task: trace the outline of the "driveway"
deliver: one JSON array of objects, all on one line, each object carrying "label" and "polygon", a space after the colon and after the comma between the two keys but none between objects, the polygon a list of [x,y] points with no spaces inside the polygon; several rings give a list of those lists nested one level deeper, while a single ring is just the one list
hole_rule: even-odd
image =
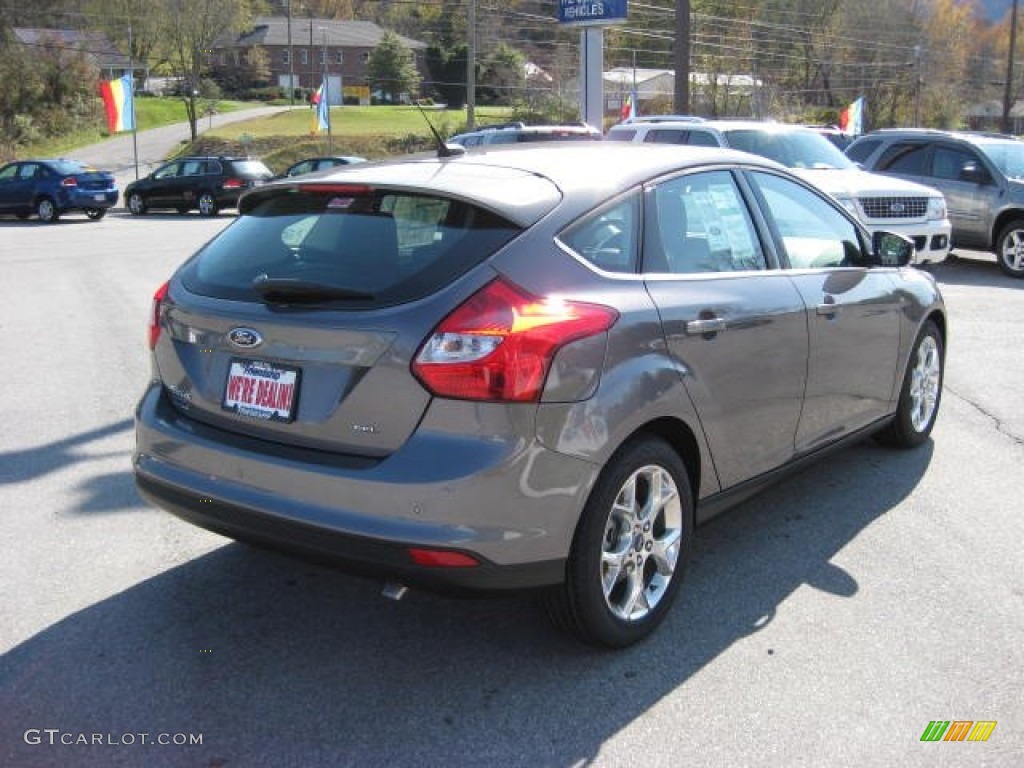
[{"label": "driveway", "polygon": [[[137,145],[138,169],[136,174],[132,133],[119,134],[105,141],[69,152],[67,156],[113,172],[121,192],[132,181],[147,175],[169,155],[181,143],[189,141],[191,136],[188,121],[138,132],[134,138]],[[280,112],[290,107],[275,107],[250,108],[200,119],[198,127],[200,134],[211,128]]]}]

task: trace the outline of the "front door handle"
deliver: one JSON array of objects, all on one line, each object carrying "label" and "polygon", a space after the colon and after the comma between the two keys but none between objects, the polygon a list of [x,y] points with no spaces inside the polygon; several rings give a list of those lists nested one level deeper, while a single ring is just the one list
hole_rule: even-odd
[{"label": "front door handle", "polygon": [[826,295],[824,298],[823,303],[818,305],[816,308],[817,315],[832,318],[836,316],[839,310],[839,306],[834,297],[830,295]]}]

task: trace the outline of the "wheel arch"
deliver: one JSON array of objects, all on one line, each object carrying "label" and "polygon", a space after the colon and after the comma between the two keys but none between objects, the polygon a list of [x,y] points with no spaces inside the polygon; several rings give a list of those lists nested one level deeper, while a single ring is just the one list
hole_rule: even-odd
[{"label": "wheel arch", "polygon": [[637,428],[620,444],[619,448],[628,443],[646,436],[659,438],[669,445],[681,459],[686,469],[692,495],[691,510],[695,517],[702,475],[702,459],[699,442],[687,422],[671,417],[661,417],[646,423]]},{"label": "wheel arch", "polygon": [[1019,220],[1024,227],[1024,209],[1016,208],[1009,208],[1000,212],[994,220],[989,239],[989,247],[994,251],[998,245],[997,240],[1004,227],[1013,220]]}]

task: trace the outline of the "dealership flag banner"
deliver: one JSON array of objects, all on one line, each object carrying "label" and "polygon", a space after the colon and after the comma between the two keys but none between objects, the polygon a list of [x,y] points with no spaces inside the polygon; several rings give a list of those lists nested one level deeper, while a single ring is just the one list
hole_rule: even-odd
[{"label": "dealership flag banner", "polygon": [[330,132],[330,119],[328,91],[328,85],[326,75],[320,86],[314,94],[312,100],[316,108],[313,130],[318,133],[325,130]]},{"label": "dealership flag banner", "polygon": [[135,130],[135,116],[133,96],[133,81],[131,73],[109,81],[103,81],[100,86],[100,90],[104,103],[109,133],[129,131]]},{"label": "dealership flag banner", "polygon": [[636,105],[636,92],[634,91],[628,95],[622,105],[620,117],[623,121],[637,116]]},{"label": "dealership flag banner", "polygon": [[854,102],[841,112],[839,124],[842,131],[853,135],[860,135],[863,131],[863,121],[865,100],[863,96],[857,98]]}]

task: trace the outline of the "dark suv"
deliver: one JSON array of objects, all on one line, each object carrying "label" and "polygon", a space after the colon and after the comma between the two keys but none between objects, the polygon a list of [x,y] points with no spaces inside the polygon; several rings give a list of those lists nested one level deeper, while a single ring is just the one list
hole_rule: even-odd
[{"label": "dark suv", "polygon": [[242,192],[273,177],[272,172],[259,160],[237,157],[183,157],[164,164],[148,176],[129,184],[124,192],[127,209],[133,214],[142,215],[152,208],[174,209],[182,214],[196,208],[202,215],[214,216],[223,208],[235,207]]},{"label": "dark suv", "polygon": [[1024,279],[1024,142],[1008,135],[984,133],[955,132],[925,129],[883,129],[861,137],[846,150],[848,157],[871,171],[899,176],[937,188],[945,195],[952,228],[952,246],[995,252],[1000,269],[1010,276]]}]

